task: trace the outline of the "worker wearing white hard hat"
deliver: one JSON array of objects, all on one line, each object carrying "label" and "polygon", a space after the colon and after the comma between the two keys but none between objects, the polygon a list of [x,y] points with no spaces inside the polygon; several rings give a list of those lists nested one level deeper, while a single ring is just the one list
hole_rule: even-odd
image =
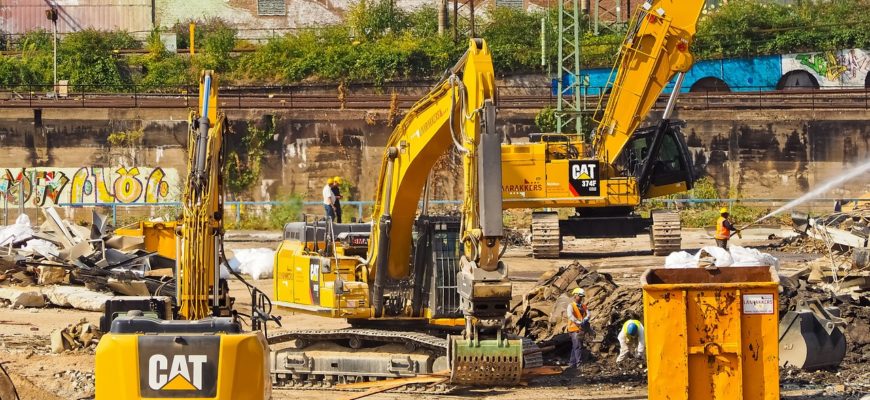
[{"label": "worker wearing white hard hat", "polygon": [[581,288],[576,288],[571,291],[572,299],[566,310],[566,314],[569,320],[567,330],[571,336],[572,344],[572,348],[569,363],[569,368],[576,368],[581,361],[583,341],[586,332],[590,330],[589,320],[590,314],[585,303],[585,291]]}]

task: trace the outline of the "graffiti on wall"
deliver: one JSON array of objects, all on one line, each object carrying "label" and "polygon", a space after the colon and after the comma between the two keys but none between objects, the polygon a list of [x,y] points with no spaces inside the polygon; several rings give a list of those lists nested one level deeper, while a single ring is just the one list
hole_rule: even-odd
[{"label": "graffiti on wall", "polygon": [[58,168],[43,167],[31,168],[0,168],[0,200],[5,198],[8,203],[17,204],[21,194],[27,206],[40,206],[54,204],[83,204],[90,203],[111,204],[152,203],[178,201],[178,186],[179,176],[177,170],[169,168],[133,167],[120,167],[114,168],[102,167]]},{"label": "graffiti on wall", "polygon": [[845,86],[863,87],[870,68],[870,54],[861,49],[849,49],[851,50],[832,51],[817,53],[790,54],[782,56],[782,72],[786,73],[798,69],[807,71],[815,76],[819,83],[820,87]]}]

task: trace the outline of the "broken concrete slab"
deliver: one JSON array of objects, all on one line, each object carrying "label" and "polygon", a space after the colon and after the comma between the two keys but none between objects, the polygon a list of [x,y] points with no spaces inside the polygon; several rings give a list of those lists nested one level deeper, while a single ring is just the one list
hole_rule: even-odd
[{"label": "broken concrete slab", "polygon": [[43,307],[46,303],[43,295],[38,288],[26,287],[6,287],[4,288],[0,288],[0,299],[4,299],[10,302],[12,307]]},{"label": "broken concrete slab", "polygon": [[82,310],[91,311],[103,311],[106,301],[116,296],[100,292],[95,292],[84,287],[72,286],[54,286],[44,288],[43,287],[42,292],[51,304],[62,307],[70,307]]}]

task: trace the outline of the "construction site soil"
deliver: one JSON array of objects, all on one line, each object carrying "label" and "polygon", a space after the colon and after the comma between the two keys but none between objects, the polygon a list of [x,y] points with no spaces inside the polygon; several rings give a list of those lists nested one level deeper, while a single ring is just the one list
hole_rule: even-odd
[{"label": "construction site soil", "polygon": [[[559,334],[562,326],[545,324],[563,292],[579,285],[586,289],[594,334],[587,336],[588,350],[580,367],[557,375],[535,378],[517,387],[460,388],[447,395],[382,393],[368,397],[374,399],[413,398],[422,399],[451,399],[469,397],[500,399],[566,398],[579,399],[646,399],[646,378],[644,366],[637,359],[620,366],[615,365],[617,322],[629,315],[642,316],[642,299],[639,276],[648,267],[662,267],[665,258],[651,255],[646,235],[634,238],[581,240],[566,240],[562,259],[534,260],[528,247],[514,246],[504,255],[516,293],[510,329],[541,341],[545,348],[545,364],[566,365],[566,344]],[[22,399],[88,399],[94,396],[94,346],[55,354],[50,351],[50,332],[79,323],[83,318],[96,324],[101,313],[53,307],[39,308],[5,309],[0,317],[0,361],[13,380]],[[840,306],[842,318],[846,319],[847,356],[840,368],[810,372],[793,369],[781,369],[782,399],[859,399],[870,393],[870,307],[866,295],[855,300],[843,296],[833,297],[817,286],[797,278],[783,280],[781,312],[807,297],[821,299],[824,303]],[[778,239],[770,240],[768,232],[747,232],[733,244],[758,248],[779,257],[781,275],[794,276],[823,254],[777,251]],[[347,327],[345,321],[276,310],[283,320],[283,328],[270,330],[270,334],[293,329],[331,329]],[[227,244],[230,250],[250,247],[277,246],[278,232],[269,235],[238,233]],[[275,399],[343,398],[351,392],[276,389],[272,392]],[[692,252],[713,242],[703,230],[684,230],[682,246]],[[249,308],[247,292],[239,282],[231,281],[231,294],[237,298],[236,307]],[[272,292],[272,279],[263,279],[254,283],[268,294]],[[263,241],[265,236],[275,238],[272,242]]]}]

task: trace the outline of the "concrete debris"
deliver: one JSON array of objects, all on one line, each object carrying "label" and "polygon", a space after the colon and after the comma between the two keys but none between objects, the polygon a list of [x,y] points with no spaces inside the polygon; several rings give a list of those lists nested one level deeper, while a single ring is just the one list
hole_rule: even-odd
[{"label": "concrete debris", "polygon": [[870,207],[864,206],[856,207],[844,212],[837,212],[812,218],[803,214],[793,213],[792,217],[796,230],[803,235],[793,238],[785,239],[775,248],[780,251],[798,253],[813,253],[823,256],[809,263],[810,272],[807,281],[815,284],[828,285],[836,296],[846,296],[856,299],[870,291],[870,248],[868,248],[868,237],[870,237]]},{"label": "concrete debris", "polygon": [[86,319],[82,319],[79,323],[67,326],[66,328],[52,331],[50,338],[50,347],[52,353],[61,353],[65,351],[82,349],[91,347],[96,345],[102,335],[97,326],[89,323]]},{"label": "concrete debris", "polygon": [[42,288],[42,292],[51,304],[61,307],[70,307],[82,310],[91,311],[103,311],[107,300],[114,298],[114,296],[109,294],[93,291],[84,287],[72,286],[51,286]]},{"label": "concrete debris", "polygon": [[32,288],[23,288],[9,287],[7,288],[0,288],[0,299],[9,303],[8,305],[13,308],[32,307],[43,307],[46,303],[44,296],[40,291]]},{"label": "concrete debris", "polygon": [[67,272],[65,268],[61,266],[42,265],[42,266],[37,267],[37,274],[38,276],[37,285],[47,285],[67,283]]},{"label": "concrete debris", "polygon": [[[46,219],[35,231],[27,214],[23,214],[18,217],[15,224],[0,228],[0,284],[30,285],[83,284],[87,287],[99,291],[110,291],[122,295],[152,295],[158,293],[168,295],[174,292],[174,260],[156,254],[156,250],[147,251],[143,237],[133,237],[114,234],[114,230],[107,222],[106,218],[94,212],[90,226],[81,226],[62,219],[56,207],[44,207],[42,211]],[[84,309],[96,308],[89,305]]]},{"label": "concrete debris", "polygon": [[[622,323],[630,318],[642,318],[642,291],[638,288],[620,287],[614,283],[610,275],[588,270],[578,263],[574,263],[544,273],[531,291],[523,296],[515,298],[509,315],[508,326],[512,333],[535,340],[541,348],[563,349],[566,343],[570,348],[570,341],[566,332],[568,321],[565,313],[570,300],[568,293],[578,286],[586,291],[586,301],[591,315],[590,322],[593,334],[587,336],[586,340],[591,343],[592,353],[611,353],[618,350],[617,335]],[[568,354],[560,350],[556,352]]]}]

